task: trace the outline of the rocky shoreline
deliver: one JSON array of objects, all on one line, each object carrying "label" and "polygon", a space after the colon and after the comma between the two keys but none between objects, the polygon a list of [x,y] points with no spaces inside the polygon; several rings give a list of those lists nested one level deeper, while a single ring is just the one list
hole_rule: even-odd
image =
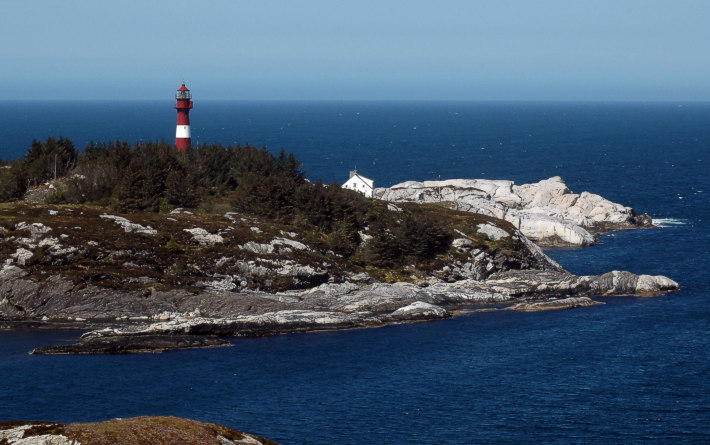
[{"label": "rocky shoreline", "polygon": [[138,353],[159,353],[171,350],[209,348],[232,346],[228,340],[209,336],[189,335],[160,334],[158,335],[111,335],[91,337],[82,337],[82,342],[74,344],[42,346],[31,350],[29,354],[44,355],[89,354],[115,354]]},{"label": "rocky shoreline", "polygon": [[[475,181],[464,193],[460,183],[449,183],[440,194],[461,207],[485,198],[490,203],[508,202],[503,218],[519,215],[518,224],[478,213],[452,212],[454,236],[448,251],[424,269],[413,265],[398,269],[362,268],[311,244],[297,232],[235,213],[200,215],[178,209],[170,213],[114,215],[101,208],[18,204],[0,210],[0,251],[4,265],[0,271],[0,327],[67,327],[89,330],[77,344],[36,348],[34,354],[162,352],[173,349],[229,346],[225,338],[380,326],[396,323],[443,319],[465,310],[558,310],[603,304],[603,298],[616,295],[652,296],[679,289],[678,283],[665,277],[615,271],[597,276],[576,276],[566,271],[525,236],[522,212],[532,203],[567,204],[566,216],[574,214],[596,227],[620,225],[638,228],[640,220],[632,210],[591,195],[571,195],[562,182],[554,178],[532,186],[513,186],[511,181]],[[399,202],[387,205],[393,213],[421,204],[402,202],[415,191],[428,197],[433,184],[397,186],[380,195]],[[451,212],[440,207],[422,204],[430,213]],[[479,194],[492,184],[496,186],[483,197]],[[362,232],[361,243],[366,243],[369,235]]]},{"label": "rocky shoreline", "polygon": [[[677,283],[665,277],[642,275],[616,271],[599,276],[577,276],[561,271],[509,271],[496,274],[483,281],[467,279],[453,283],[435,282],[426,284],[400,283],[378,283],[361,286],[352,283],[326,284],[304,291],[281,292],[277,294],[210,292],[199,295],[203,310],[186,313],[160,313],[152,315],[150,323],[129,324],[117,323],[85,333],[78,344],[43,347],[32,350],[34,354],[161,352],[175,349],[229,346],[224,338],[261,336],[289,333],[375,327],[388,324],[449,318],[461,309],[485,309],[531,311],[568,309],[603,304],[603,297],[619,295],[652,296],[679,289]],[[225,309],[223,302],[229,299],[247,300],[255,313],[248,315]],[[172,292],[157,297],[165,302],[177,298]],[[281,309],[273,310],[272,304],[260,307],[260,303],[278,301]],[[130,306],[132,300],[126,295],[117,297]]]}]

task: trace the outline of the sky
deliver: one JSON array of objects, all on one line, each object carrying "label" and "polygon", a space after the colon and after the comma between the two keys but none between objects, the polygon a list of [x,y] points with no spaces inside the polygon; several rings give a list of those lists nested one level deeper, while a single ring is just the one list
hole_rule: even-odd
[{"label": "sky", "polygon": [[88,0],[0,0],[0,78],[4,99],[65,99],[156,100],[172,98],[183,80],[192,91],[195,99],[264,100],[589,100],[710,101],[710,58],[706,49],[710,38],[710,0],[321,0],[102,1]]}]

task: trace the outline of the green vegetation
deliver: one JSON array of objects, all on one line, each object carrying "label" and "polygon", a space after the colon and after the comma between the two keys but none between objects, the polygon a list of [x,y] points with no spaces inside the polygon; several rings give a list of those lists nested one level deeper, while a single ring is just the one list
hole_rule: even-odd
[{"label": "green vegetation", "polygon": [[[6,201],[20,199],[30,187],[55,179],[55,190],[44,202],[75,204],[97,204],[122,213],[167,211],[176,207],[190,208],[209,213],[216,210],[234,211],[258,217],[263,220],[292,226],[304,235],[311,243],[352,259],[354,263],[390,267],[412,262],[425,262],[446,251],[453,235],[429,217],[419,215],[415,212],[389,212],[384,205],[354,192],[342,189],[339,184],[309,183],[294,155],[283,151],[276,157],[263,148],[240,146],[203,145],[179,153],[167,142],[129,144],[125,142],[91,143],[79,154],[70,140],[50,138],[45,142],[33,142],[30,151],[22,158],[9,164],[0,173],[0,199]],[[175,241],[164,247],[172,253],[178,253],[179,247]],[[359,234],[367,230],[372,238],[363,245]]]},{"label": "green vegetation", "polygon": [[76,167],[78,154],[71,140],[64,138],[48,138],[46,142],[33,141],[30,148],[24,157],[14,162],[9,162],[2,161],[2,168],[0,168],[0,199],[7,200],[20,198],[30,186],[39,184],[49,179],[63,177]]},{"label": "green vegetation", "polygon": [[[337,184],[309,183],[295,155],[282,151],[276,157],[264,148],[249,146],[202,145],[178,153],[170,143],[156,142],[130,144],[125,142],[91,143],[79,154],[70,140],[50,138],[45,142],[35,141],[25,156],[0,168],[0,201],[11,201],[29,197],[35,190],[44,187],[49,191],[41,200],[46,203],[81,206],[128,214],[148,222],[152,219],[149,215],[182,207],[208,219],[232,211],[298,233],[303,241],[325,253],[330,251],[351,266],[384,270],[379,275],[390,278],[411,276],[410,269],[430,270],[441,263],[442,257],[451,254],[450,245],[458,230],[468,234],[478,247],[490,250],[517,251],[516,243],[488,247],[485,237],[475,233],[476,224],[488,218],[431,205],[400,205],[401,211],[388,210],[386,203],[370,199]],[[185,254],[189,241],[168,230],[159,242],[163,265],[159,269],[168,271],[172,281],[179,282],[190,272],[181,256]],[[44,251],[33,251],[32,265],[45,263]],[[291,283],[276,283],[281,287],[287,288]],[[153,221],[153,228],[166,223]],[[93,262],[87,257],[87,267]]]}]

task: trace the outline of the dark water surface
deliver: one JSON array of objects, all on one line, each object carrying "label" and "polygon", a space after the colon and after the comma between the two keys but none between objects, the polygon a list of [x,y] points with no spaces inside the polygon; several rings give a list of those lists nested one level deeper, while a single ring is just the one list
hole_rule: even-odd
[{"label": "dark water surface", "polygon": [[[0,332],[0,419],[94,420],[141,415],[175,415],[222,423],[287,443],[312,443],[639,442],[643,441],[700,443],[710,441],[710,229],[708,151],[710,147],[710,104],[358,103],[197,102],[191,116],[195,140],[228,144],[237,140],[295,152],[312,179],[343,182],[353,165],[384,187],[404,180],[464,177],[503,178],[522,183],[561,175],[573,191],[589,190],[660,218],[662,229],[612,233],[591,249],[556,249],[547,252],[574,273],[589,274],[624,268],[638,273],[665,274],[682,284],[682,291],[651,299],[625,297],[605,298],[606,305],[583,309],[542,313],[491,312],[470,314],[450,320],[351,331],[289,335],[257,339],[235,339],[231,348],[174,352],[159,355],[34,357],[25,353],[33,347],[76,338],[77,332]],[[126,139],[133,141],[173,137],[175,117],[171,102],[76,103],[0,102],[0,157],[12,159],[22,155],[33,139],[64,135],[81,147],[91,140]]]}]

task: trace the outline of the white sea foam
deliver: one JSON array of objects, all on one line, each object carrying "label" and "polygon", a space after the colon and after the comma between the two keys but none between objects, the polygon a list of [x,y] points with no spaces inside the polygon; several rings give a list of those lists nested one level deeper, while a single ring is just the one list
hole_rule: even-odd
[{"label": "white sea foam", "polygon": [[653,218],[653,224],[658,227],[671,227],[680,226],[688,224],[688,221],[683,219],[669,218]]}]

